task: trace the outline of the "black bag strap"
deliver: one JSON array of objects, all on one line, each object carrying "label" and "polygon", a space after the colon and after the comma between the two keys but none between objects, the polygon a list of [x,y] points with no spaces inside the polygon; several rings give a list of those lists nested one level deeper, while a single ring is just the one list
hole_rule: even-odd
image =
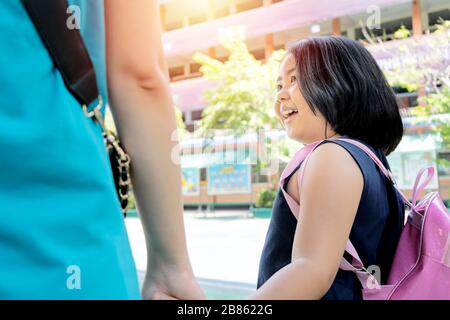
[{"label": "black bag strap", "polygon": [[68,15],[67,14],[68,4],[67,0],[22,0],[25,7],[49,52],[54,63],[61,73],[65,83],[68,89],[81,104],[87,106],[99,97],[99,92],[93,65],[79,31],[77,28],[70,29],[67,24]]}]

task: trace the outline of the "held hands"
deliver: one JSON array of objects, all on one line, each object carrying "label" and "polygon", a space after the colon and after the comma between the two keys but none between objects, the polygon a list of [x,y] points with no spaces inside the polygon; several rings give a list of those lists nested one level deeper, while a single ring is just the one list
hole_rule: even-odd
[{"label": "held hands", "polygon": [[159,291],[158,291],[156,292],[155,292],[152,298],[152,300],[181,300],[176,298],[175,298],[164,293]]},{"label": "held hands", "polygon": [[198,284],[193,274],[190,270],[180,270],[167,268],[169,269],[147,273],[142,291],[142,295],[143,299],[160,300],[205,300],[206,298],[205,294]]}]

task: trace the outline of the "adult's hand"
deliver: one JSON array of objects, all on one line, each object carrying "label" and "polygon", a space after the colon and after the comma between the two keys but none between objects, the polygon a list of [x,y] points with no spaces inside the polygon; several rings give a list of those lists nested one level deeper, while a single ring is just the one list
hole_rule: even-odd
[{"label": "adult's hand", "polygon": [[183,300],[202,300],[206,299],[204,292],[198,284],[191,270],[180,270],[176,268],[166,267],[160,270],[148,270],[144,283],[142,291],[142,295],[143,299],[170,300],[178,299]]}]

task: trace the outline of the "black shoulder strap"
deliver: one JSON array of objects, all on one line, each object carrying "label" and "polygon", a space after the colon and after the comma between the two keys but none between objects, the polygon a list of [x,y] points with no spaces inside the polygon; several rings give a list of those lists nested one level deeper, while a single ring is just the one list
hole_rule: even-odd
[{"label": "black shoulder strap", "polygon": [[67,12],[68,6],[67,0],[22,0],[24,5],[36,27],[53,60],[54,63],[61,73],[68,89],[81,104],[89,105],[92,102],[97,99],[99,95],[94,68],[78,29],[70,29],[67,24],[68,16]]}]

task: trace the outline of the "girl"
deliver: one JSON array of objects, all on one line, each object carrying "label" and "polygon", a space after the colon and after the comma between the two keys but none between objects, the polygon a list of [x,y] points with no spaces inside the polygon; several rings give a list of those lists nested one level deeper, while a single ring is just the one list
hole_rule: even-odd
[{"label": "girl", "polygon": [[365,266],[377,266],[381,272],[381,283],[386,282],[404,220],[403,204],[391,185],[365,153],[350,143],[339,140],[323,140],[331,138],[347,137],[361,142],[371,149],[388,168],[386,156],[394,150],[402,138],[403,128],[398,106],[395,96],[374,59],[364,47],[356,42],[343,37],[318,37],[299,41],[292,46],[281,64],[275,110],[286,130],[289,137],[307,145],[319,142],[319,146],[313,151],[303,171],[303,179],[299,180],[300,162],[295,170],[287,177],[283,185],[289,198],[300,204],[298,212],[292,212],[281,189],[274,203],[272,217],[261,258],[257,290],[252,299],[361,299],[361,286],[355,274],[338,269],[343,256],[347,241],[351,240]]}]

